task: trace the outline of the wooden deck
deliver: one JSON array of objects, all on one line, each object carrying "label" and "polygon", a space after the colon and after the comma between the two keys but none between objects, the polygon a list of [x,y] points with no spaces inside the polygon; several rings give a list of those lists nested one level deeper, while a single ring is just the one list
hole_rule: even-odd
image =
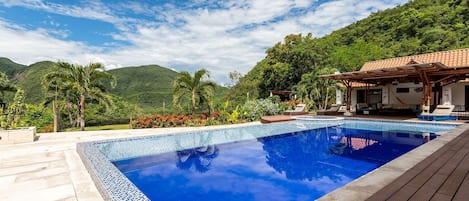
[{"label": "wooden deck", "polygon": [[273,116],[265,116],[261,117],[261,123],[272,123],[277,122],[290,121],[295,120],[295,119],[291,117],[293,116],[285,115],[277,115]]},{"label": "wooden deck", "polygon": [[401,201],[406,200],[433,200],[437,201],[454,200],[469,200],[469,130],[466,131],[445,145],[392,182],[371,196],[368,200],[372,201],[377,200],[397,200]]}]

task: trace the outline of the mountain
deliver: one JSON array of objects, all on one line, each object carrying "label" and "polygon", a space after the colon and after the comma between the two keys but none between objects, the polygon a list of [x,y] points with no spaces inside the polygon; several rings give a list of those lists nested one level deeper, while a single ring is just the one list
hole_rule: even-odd
[{"label": "mountain", "polygon": [[16,63],[7,58],[3,57],[0,57],[0,71],[5,73],[6,74],[10,77],[14,77],[12,76],[18,73],[21,72],[27,68],[27,66],[19,64]]},{"label": "mountain", "polygon": [[28,103],[39,103],[43,101],[43,94],[44,92],[41,84],[43,76],[48,73],[54,71],[54,62],[48,61],[42,61],[30,65],[26,67],[23,71],[15,75],[13,80],[22,88],[25,90],[25,96],[26,94],[25,101]]},{"label": "mountain", "polygon": [[131,67],[121,68],[107,71],[116,77],[117,85],[115,88],[110,90],[110,92],[122,97],[129,102],[134,103],[138,103],[142,108],[151,107],[163,107],[163,102],[167,105],[171,106],[172,102],[172,83],[178,72],[156,65],[146,65],[148,66]]},{"label": "mountain", "polygon": [[266,51],[266,57],[257,63],[250,72],[248,72],[232,90],[230,94],[235,97],[239,97],[249,91],[253,98],[256,93],[261,97],[267,97],[270,90],[291,90],[301,79],[304,74],[326,69],[336,70],[342,72],[358,70],[365,62],[375,60],[411,55],[469,47],[469,38],[467,34],[469,30],[469,3],[465,0],[412,0],[407,3],[394,8],[374,13],[364,19],[319,38],[315,38],[310,34],[306,35],[292,34],[285,37],[284,41],[277,43]]},{"label": "mountain", "polygon": [[[114,95],[120,96],[126,101],[130,103],[136,104],[140,107],[149,111],[158,111],[158,109],[163,107],[163,102],[167,108],[172,107],[172,84],[177,74],[177,72],[167,68],[156,65],[147,65],[141,66],[126,67],[107,71],[115,76],[117,83],[116,87],[112,89],[108,86],[109,92]],[[18,64],[6,58],[0,58],[0,71],[4,72],[19,86],[25,90],[26,98],[26,103],[40,103],[43,99],[43,90],[41,82],[44,75],[54,70],[54,62],[48,61],[43,61],[32,64],[28,66],[24,65]],[[216,101],[221,101],[220,98],[228,91],[227,88],[219,86],[215,94]],[[7,94],[6,98],[12,98],[13,94]]]}]

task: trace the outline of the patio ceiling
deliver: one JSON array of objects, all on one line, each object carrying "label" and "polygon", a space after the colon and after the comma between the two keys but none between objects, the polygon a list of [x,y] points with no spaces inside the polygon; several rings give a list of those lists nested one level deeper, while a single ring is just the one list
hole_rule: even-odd
[{"label": "patio ceiling", "polygon": [[428,78],[428,82],[436,83],[440,82],[464,80],[469,74],[469,66],[456,68],[448,67],[439,62],[435,62],[431,63],[427,63],[409,64],[404,66],[383,68],[371,70],[349,72],[337,74],[323,75],[319,77],[343,81],[376,84],[383,84],[390,83],[393,81],[397,81],[402,83],[409,82],[420,82],[423,75]]}]

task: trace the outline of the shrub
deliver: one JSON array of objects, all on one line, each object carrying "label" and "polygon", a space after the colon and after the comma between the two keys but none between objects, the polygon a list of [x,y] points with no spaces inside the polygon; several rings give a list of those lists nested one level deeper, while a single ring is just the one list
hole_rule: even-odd
[{"label": "shrub", "polygon": [[248,121],[256,121],[260,120],[261,116],[270,115],[277,115],[281,113],[286,109],[289,107],[285,106],[281,107],[281,103],[274,103],[275,99],[258,99],[256,100],[252,100],[248,101],[241,107],[240,111],[240,117]]},{"label": "shrub", "polygon": [[158,128],[169,127],[192,126],[202,126],[215,125],[220,123],[219,117],[221,116],[220,112],[215,112],[209,115],[207,114],[183,115],[182,114],[178,115],[175,114],[171,115],[155,115],[137,118],[131,122],[133,128]]}]

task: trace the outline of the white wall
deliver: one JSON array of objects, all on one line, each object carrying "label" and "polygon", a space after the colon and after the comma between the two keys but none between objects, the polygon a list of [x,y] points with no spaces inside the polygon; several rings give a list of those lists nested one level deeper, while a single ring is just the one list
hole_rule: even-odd
[{"label": "white wall", "polygon": [[[422,91],[416,92],[415,89],[423,87],[421,84],[407,83],[402,83],[398,85],[387,84],[388,85],[376,87],[370,87],[370,89],[379,89],[388,88],[388,104],[395,104],[400,105],[400,103],[396,96],[405,104],[416,105],[420,105],[422,98]],[[444,91],[446,87],[451,87],[451,96],[450,100],[453,105],[465,105],[465,86],[469,84],[469,83],[456,83],[454,84],[448,85],[443,88]],[[352,91],[352,96],[351,105],[354,106],[357,104],[357,90],[355,87]],[[396,88],[409,88],[409,93],[396,93]],[[385,103],[386,101],[383,93],[382,102]]]},{"label": "white wall", "polygon": [[[421,102],[422,94],[421,90],[420,92],[416,92],[415,89],[418,88],[422,88],[421,84],[407,83],[402,83],[398,85],[387,84],[386,86],[371,87],[368,89],[382,89],[382,92],[384,92],[383,88],[387,88],[387,97],[384,97],[385,93],[382,93],[382,102],[389,104],[406,104],[419,105]],[[357,90],[356,88],[352,90],[352,105],[356,105],[357,103]],[[396,88],[409,88],[409,93],[396,93]],[[396,97],[397,96],[403,103],[400,102]]]},{"label": "white wall", "polygon": [[451,88],[452,100],[452,104],[455,105],[465,105],[465,86],[468,85],[469,85],[469,83],[457,83],[449,85]]},{"label": "white wall", "polygon": [[[421,104],[422,96],[422,91],[418,92],[414,91],[418,88],[421,88],[422,86],[421,84],[407,83],[401,83],[397,85],[388,84],[389,90],[389,104],[408,104],[417,105]],[[409,88],[409,93],[397,93],[396,90],[398,88]],[[399,101],[401,99],[402,103]]]}]

